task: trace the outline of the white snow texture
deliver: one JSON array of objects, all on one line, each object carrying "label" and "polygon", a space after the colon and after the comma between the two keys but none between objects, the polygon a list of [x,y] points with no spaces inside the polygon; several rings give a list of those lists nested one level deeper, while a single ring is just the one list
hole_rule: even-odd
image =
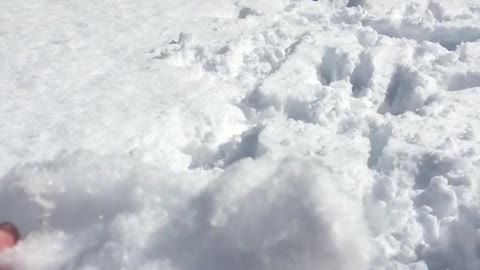
[{"label": "white snow texture", "polygon": [[82,0],[1,0],[0,13],[0,221],[16,222],[24,237],[16,247],[0,254],[0,264],[15,270],[349,270],[480,270],[480,2],[476,0],[200,0]]}]

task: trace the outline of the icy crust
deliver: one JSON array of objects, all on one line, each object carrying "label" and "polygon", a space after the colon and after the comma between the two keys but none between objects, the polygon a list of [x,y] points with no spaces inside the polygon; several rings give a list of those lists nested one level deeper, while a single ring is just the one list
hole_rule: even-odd
[{"label": "icy crust", "polygon": [[24,0],[0,2],[0,54],[7,60],[0,62],[0,119],[2,126],[0,137],[0,218],[16,222],[26,237],[17,248],[0,255],[0,262],[21,269],[176,269],[180,270],[245,269],[315,269],[336,270],[389,269],[479,270],[480,213],[478,181],[480,158],[480,76],[479,7],[476,1],[382,1],[378,0],[306,1],[145,1],[137,4],[130,1],[85,1],[81,3]]}]

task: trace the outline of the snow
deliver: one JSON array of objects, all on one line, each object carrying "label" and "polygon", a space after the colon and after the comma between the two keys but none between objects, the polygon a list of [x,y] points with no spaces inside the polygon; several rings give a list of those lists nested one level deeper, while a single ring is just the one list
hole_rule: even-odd
[{"label": "snow", "polygon": [[473,0],[357,0],[306,1],[298,0],[112,1],[4,0],[0,2],[0,166],[0,219],[17,223],[24,237],[18,246],[0,254],[0,263],[16,270],[68,269],[91,270],[115,269],[174,270],[250,269],[403,270],[476,270],[480,268],[480,204],[479,195],[480,137],[480,4]]}]

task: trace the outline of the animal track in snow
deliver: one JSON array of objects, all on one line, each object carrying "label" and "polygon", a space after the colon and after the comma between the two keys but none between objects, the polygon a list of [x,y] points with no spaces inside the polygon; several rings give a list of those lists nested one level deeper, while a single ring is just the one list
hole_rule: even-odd
[{"label": "animal track in snow", "polygon": [[367,0],[349,0],[347,4],[347,7],[353,7],[362,6],[366,4],[367,2]]},{"label": "animal track in snow", "polygon": [[350,79],[350,83],[352,84],[352,92],[355,96],[359,96],[368,88],[374,72],[375,70],[375,66],[372,59],[371,55],[367,52],[363,52],[359,57],[359,62],[354,69]]},{"label": "animal track in snow", "polygon": [[370,145],[370,149],[368,161],[368,167],[372,169],[382,169],[376,167],[383,153],[383,151],[387,144],[392,134],[391,128],[383,127],[377,127],[370,130],[369,139]]},{"label": "animal track in snow", "polygon": [[399,65],[393,74],[387,88],[384,102],[380,108],[380,112],[385,113],[389,112],[394,115],[402,114],[408,111],[415,111],[422,107],[430,94],[435,91],[436,87],[434,80],[428,77],[411,67],[403,65]]},{"label": "animal track in snow", "polygon": [[234,136],[228,141],[212,149],[205,145],[201,145],[194,148],[188,147],[184,149],[185,153],[192,156],[192,159],[189,167],[192,169],[199,168],[210,169],[215,167],[220,168],[225,168],[238,161],[245,158],[256,158],[264,153],[265,151],[259,143],[259,137],[262,131],[262,127],[254,127],[247,130],[240,135]]},{"label": "animal track in snow", "polygon": [[238,19],[245,19],[249,16],[257,16],[258,14],[258,12],[257,11],[253,9],[248,7],[243,7],[239,12]]},{"label": "animal track in snow", "polygon": [[351,74],[352,70],[352,62],[349,57],[348,53],[342,51],[337,48],[327,48],[322,59],[321,63],[317,69],[317,73],[318,79],[322,84],[327,86],[336,81],[343,80]]}]

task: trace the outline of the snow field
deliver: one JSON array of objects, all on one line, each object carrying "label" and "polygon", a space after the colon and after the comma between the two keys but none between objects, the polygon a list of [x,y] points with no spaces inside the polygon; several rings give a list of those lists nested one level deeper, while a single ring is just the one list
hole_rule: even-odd
[{"label": "snow field", "polygon": [[18,247],[1,255],[0,260],[19,269],[283,269],[431,269],[472,270],[480,268],[478,184],[480,149],[478,138],[480,86],[478,4],[473,1],[308,1],[145,1],[139,4],[128,1],[9,1],[0,2],[0,54],[5,60],[0,65],[0,119],[3,125],[0,135],[0,218],[16,222],[26,237]]}]

